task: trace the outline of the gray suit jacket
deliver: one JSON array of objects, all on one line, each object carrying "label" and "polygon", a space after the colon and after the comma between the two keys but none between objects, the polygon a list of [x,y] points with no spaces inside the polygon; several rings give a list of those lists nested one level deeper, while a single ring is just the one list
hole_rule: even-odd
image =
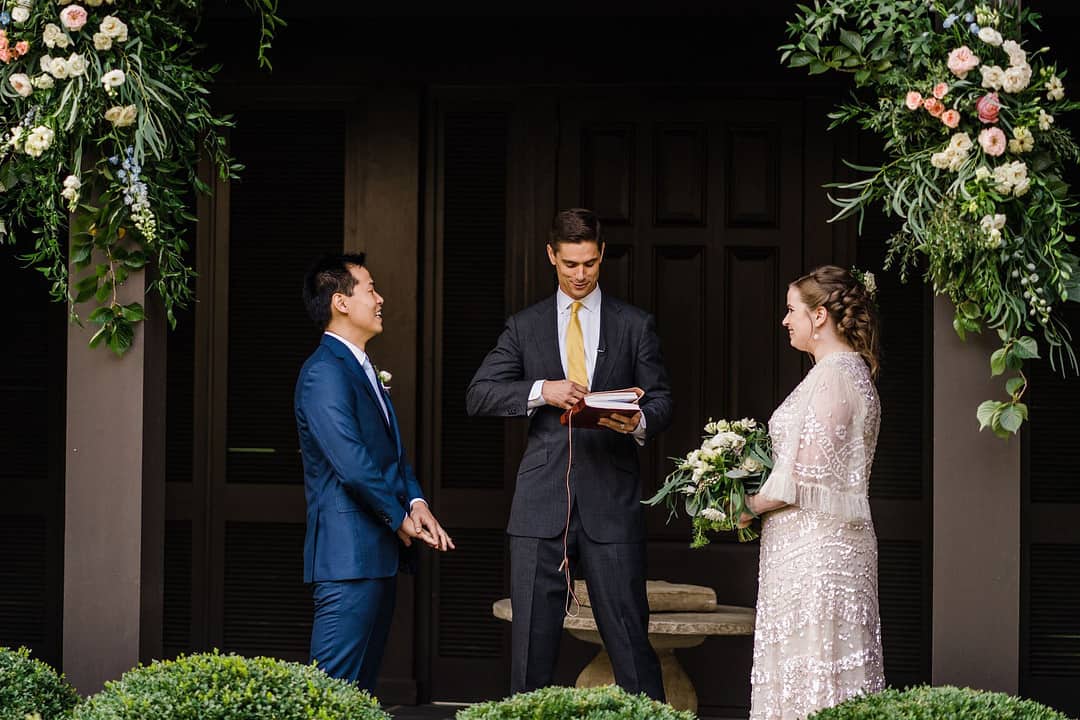
[{"label": "gray suit jacket", "polygon": [[[584,530],[596,542],[640,542],[645,538],[636,443],[630,436],[604,429],[573,431],[573,465],[569,481]],[[556,301],[553,296],[510,317],[494,349],[489,352],[468,387],[466,401],[469,416],[526,417],[529,392],[536,379],[557,380],[565,378],[559,350]],[[653,437],[669,425],[673,404],[652,315],[607,295],[602,296],[600,338],[591,391],[639,387],[646,391],[640,406],[646,420],[646,438]],[[558,422],[562,411],[544,404],[529,419],[528,443],[519,468],[507,533],[518,536],[552,538],[562,533],[567,517],[566,475],[570,451],[567,428]]]}]

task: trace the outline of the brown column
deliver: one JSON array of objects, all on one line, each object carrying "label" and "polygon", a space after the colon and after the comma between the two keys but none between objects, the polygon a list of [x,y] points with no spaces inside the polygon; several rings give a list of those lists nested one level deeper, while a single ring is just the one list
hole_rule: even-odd
[{"label": "brown column", "polygon": [[[345,249],[367,252],[367,264],[384,299],[384,332],[366,348],[377,366],[393,374],[391,395],[407,453],[416,469],[418,465],[417,429],[419,293],[419,96],[415,90],[371,89],[350,115],[346,141],[345,208]],[[413,704],[418,700],[415,664],[416,624],[416,583],[412,576],[402,575],[399,579],[397,605],[376,695],[386,704]],[[425,477],[418,477],[423,488],[431,488]]]},{"label": "brown column", "polygon": [[[114,679],[141,661],[160,656],[163,531],[164,386],[164,317],[153,303],[148,303],[147,319],[138,327],[133,347],[120,359],[103,347],[91,350],[87,344],[97,325],[68,327],[66,481],[64,555],[63,667],[69,681],[84,695],[98,691],[106,680]],[[145,273],[136,273],[121,288],[121,303],[144,300]],[[78,312],[85,319],[94,307],[81,305]]]},{"label": "brown column", "polygon": [[1003,441],[988,431],[979,432],[974,410],[982,400],[1003,397],[1003,378],[990,378],[989,355],[998,346],[996,334],[990,331],[961,343],[952,328],[953,306],[946,300],[936,297],[934,311],[934,422],[933,464],[934,512],[933,549],[933,626],[932,677],[934,685],[951,684],[1014,693],[1018,690],[1019,658],[1020,538],[1020,438]]}]

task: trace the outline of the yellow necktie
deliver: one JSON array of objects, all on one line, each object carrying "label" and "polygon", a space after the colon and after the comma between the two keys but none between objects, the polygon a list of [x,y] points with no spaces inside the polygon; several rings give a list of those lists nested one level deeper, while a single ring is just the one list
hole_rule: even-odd
[{"label": "yellow necktie", "polygon": [[571,315],[566,334],[565,343],[567,359],[568,379],[588,389],[589,383],[584,346],[583,334],[578,314],[583,303],[575,301],[571,306]]}]

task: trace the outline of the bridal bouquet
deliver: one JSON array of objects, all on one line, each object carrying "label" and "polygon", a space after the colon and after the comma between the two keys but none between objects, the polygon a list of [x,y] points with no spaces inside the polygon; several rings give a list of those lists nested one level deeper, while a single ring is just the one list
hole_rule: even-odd
[{"label": "bridal bouquet", "polygon": [[644,503],[652,506],[664,501],[670,510],[669,520],[676,515],[680,499],[693,523],[693,539],[690,547],[699,548],[709,544],[708,532],[736,532],[740,543],[758,538],[758,533],[750,528],[737,528],[739,517],[746,508],[746,495],[756,492],[767,477],[772,467],[771,443],[766,428],[754,419],[735,420],[710,421],[704,428],[705,434],[701,446],[682,458],[672,458],[678,464],[658,492]]}]

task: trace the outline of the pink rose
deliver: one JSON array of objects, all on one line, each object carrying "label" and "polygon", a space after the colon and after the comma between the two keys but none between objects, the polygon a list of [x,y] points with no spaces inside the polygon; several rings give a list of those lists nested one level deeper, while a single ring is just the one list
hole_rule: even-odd
[{"label": "pink rose", "polygon": [[949,109],[942,114],[940,119],[948,128],[956,128],[960,121],[960,113],[954,109]]},{"label": "pink rose", "polygon": [[930,115],[936,118],[941,116],[945,110],[944,104],[939,100],[935,98],[926,98],[923,103],[924,107]]},{"label": "pink rose", "polygon": [[29,50],[29,45],[28,41],[23,40],[18,42],[15,47],[15,52],[19,55],[25,55]]},{"label": "pink rose", "polygon": [[1007,144],[1006,135],[998,128],[994,127],[985,129],[978,135],[978,140],[983,150],[987,155],[996,156],[1002,155],[1005,151]]},{"label": "pink rose", "polygon": [[70,5],[61,12],[60,17],[61,22],[66,29],[73,31],[78,31],[87,23],[87,13],[85,9],[78,5]]},{"label": "pink rose", "polygon": [[969,71],[973,69],[979,64],[980,60],[966,45],[956,49],[949,53],[947,64],[950,71],[960,79],[964,79]]},{"label": "pink rose", "polygon": [[976,108],[980,121],[987,123],[997,123],[1001,104],[997,92],[991,92],[980,98],[976,103]]},{"label": "pink rose", "polygon": [[919,92],[912,90],[907,93],[905,103],[908,109],[913,111],[919,109],[922,104],[922,97]]},{"label": "pink rose", "polygon": [[9,63],[11,59],[11,55],[10,51],[6,48],[0,48],[0,61],[5,63]]},{"label": "pink rose", "polygon": [[935,98],[940,99],[944,98],[948,92],[948,84],[943,82],[942,82],[935,85],[932,92]]}]

